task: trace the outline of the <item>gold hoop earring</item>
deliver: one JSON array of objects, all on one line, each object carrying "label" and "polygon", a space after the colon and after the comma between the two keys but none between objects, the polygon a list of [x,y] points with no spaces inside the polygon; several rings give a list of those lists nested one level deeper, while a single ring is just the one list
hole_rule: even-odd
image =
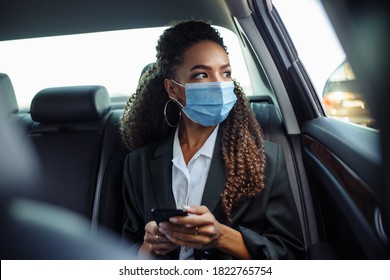
[{"label": "gold hoop earring", "polygon": [[[173,98],[169,98],[169,100],[165,103],[164,110],[164,117],[167,124],[171,127],[177,127],[179,125],[181,118],[181,112],[180,108],[182,107],[180,103],[174,99]],[[179,118],[178,122],[174,125],[172,125],[169,121],[167,117],[167,107],[168,105],[171,101],[175,103],[179,108]]]}]

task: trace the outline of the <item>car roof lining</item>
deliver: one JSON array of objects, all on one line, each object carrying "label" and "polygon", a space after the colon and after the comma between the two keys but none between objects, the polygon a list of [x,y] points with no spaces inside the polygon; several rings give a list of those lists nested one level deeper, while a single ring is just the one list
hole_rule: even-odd
[{"label": "car roof lining", "polygon": [[[130,1],[116,0],[95,0],[93,7],[87,2],[76,0],[45,0],[37,1],[22,0],[18,1],[9,1],[2,3],[0,11],[0,41],[6,40],[74,34],[126,29],[165,26],[174,21],[194,18],[211,20],[213,24],[235,31],[233,21],[223,0],[201,0],[193,1],[171,0],[148,0],[149,5],[145,5],[145,0],[134,0]],[[181,18],[176,17],[179,13]]]}]

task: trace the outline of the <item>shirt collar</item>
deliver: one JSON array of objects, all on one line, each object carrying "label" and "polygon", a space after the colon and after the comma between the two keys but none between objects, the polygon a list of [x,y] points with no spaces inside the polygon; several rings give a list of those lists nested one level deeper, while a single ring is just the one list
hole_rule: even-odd
[{"label": "shirt collar", "polygon": [[204,144],[200,149],[198,152],[199,155],[203,155],[211,159],[212,159],[214,148],[218,130],[219,126],[220,125],[216,126],[212,133],[208,138]]}]

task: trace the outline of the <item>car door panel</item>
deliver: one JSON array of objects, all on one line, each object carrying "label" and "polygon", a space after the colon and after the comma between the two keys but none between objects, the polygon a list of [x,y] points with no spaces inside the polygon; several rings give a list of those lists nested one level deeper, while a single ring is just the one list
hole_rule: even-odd
[{"label": "car door panel", "polygon": [[335,258],[360,259],[381,259],[386,258],[386,250],[379,231],[377,219],[380,208],[380,200],[373,190],[377,188],[380,183],[381,162],[380,157],[379,133],[373,130],[344,123],[340,121],[323,117],[306,122],[302,131],[303,155],[313,193],[316,197],[318,213],[322,221],[322,238],[336,254]]}]

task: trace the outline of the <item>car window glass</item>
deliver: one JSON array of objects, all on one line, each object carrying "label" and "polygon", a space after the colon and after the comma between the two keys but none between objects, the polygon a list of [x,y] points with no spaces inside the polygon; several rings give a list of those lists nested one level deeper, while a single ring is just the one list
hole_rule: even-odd
[{"label": "car window glass", "polygon": [[349,64],[344,51],[341,46],[339,41],[321,3],[319,0],[302,0],[298,1],[282,0],[271,0],[277,10],[297,50],[298,55],[308,74],[324,107],[325,114],[330,117],[357,124],[366,126],[375,127],[375,125],[364,100],[358,88],[353,71]]},{"label": "car window glass", "polygon": [[[28,109],[33,96],[43,88],[61,86],[85,85],[96,84],[105,86],[112,97],[121,96],[129,96],[135,91],[142,69],[151,62],[155,61],[157,39],[166,27],[127,30],[49,37],[7,41],[0,42],[0,72],[8,74],[12,81],[17,97],[19,108]],[[217,27],[221,34],[228,49],[232,67],[232,77],[238,80],[248,96],[252,91],[248,73],[237,36],[231,31],[221,27]]]}]

